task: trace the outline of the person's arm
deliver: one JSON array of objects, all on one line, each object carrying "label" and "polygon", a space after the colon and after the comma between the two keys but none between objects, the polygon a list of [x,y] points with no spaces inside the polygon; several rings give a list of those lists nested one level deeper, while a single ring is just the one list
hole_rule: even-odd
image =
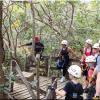
[{"label": "person's arm", "polygon": [[31,46],[32,44],[32,42],[28,43],[18,46],[19,47],[27,46]]},{"label": "person's arm", "polygon": [[65,96],[66,94],[67,93],[63,90],[59,90],[57,89],[55,90],[56,94],[57,94],[61,96]]},{"label": "person's arm", "polygon": [[92,77],[94,78],[97,74],[98,70],[100,70],[100,56],[97,57],[97,63],[96,61],[97,64],[94,70]]},{"label": "person's arm", "polygon": [[93,74],[92,73],[92,78],[94,78],[95,77],[97,73],[97,69],[95,67]]},{"label": "person's arm", "polygon": [[70,84],[70,82],[67,82],[64,88],[61,90],[56,89],[55,91],[56,93],[57,94],[61,96],[65,96],[71,87]]},{"label": "person's arm", "polygon": [[61,49],[58,54],[58,57],[61,57]]}]

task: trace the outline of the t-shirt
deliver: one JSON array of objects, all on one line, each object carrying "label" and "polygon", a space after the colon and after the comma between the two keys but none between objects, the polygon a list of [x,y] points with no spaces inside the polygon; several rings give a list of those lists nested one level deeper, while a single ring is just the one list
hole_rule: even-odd
[{"label": "t-shirt", "polygon": [[[35,52],[36,54],[44,50],[44,46],[41,42],[37,42],[36,44],[35,42]],[[32,42],[28,43],[27,42],[26,46],[32,46]]]},{"label": "t-shirt", "polygon": [[61,54],[61,58],[64,59],[64,66],[67,66],[69,63],[69,55],[68,48],[62,48],[60,54]]},{"label": "t-shirt", "polygon": [[82,97],[80,96],[83,92],[83,89],[81,84],[79,83],[76,84],[71,81],[67,82],[63,90],[67,93],[66,94],[65,100],[72,99],[70,100],[74,99],[78,100],[76,99],[82,99]]}]

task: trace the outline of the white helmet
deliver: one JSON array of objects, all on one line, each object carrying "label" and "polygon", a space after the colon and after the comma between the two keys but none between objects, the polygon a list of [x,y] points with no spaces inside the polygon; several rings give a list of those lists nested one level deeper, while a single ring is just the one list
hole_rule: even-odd
[{"label": "white helmet", "polygon": [[95,57],[91,55],[91,56],[86,57],[86,62],[96,62],[96,58]]},{"label": "white helmet", "polygon": [[100,48],[99,45],[99,43],[95,43],[93,46],[93,48],[98,49]]},{"label": "white helmet", "polygon": [[73,75],[74,77],[79,78],[81,77],[81,68],[77,65],[71,65],[68,70],[69,74]]},{"label": "white helmet", "polygon": [[67,40],[62,40],[61,44],[68,45],[68,44]]},{"label": "white helmet", "polygon": [[91,39],[87,39],[85,42],[91,45],[92,45],[92,40]]}]

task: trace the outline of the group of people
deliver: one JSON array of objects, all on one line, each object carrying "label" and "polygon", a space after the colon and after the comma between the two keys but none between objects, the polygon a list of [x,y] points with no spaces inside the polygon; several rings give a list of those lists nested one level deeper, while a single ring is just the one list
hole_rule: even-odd
[{"label": "group of people", "polygon": [[[84,47],[82,51],[81,50],[82,56],[80,60],[80,66],[76,65],[71,65],[71,67],[69,63],[70,61],[69,54],[71,53],[73,56],[79,58],[79,56],[69,47],[68,42],[67,40],[63,40],[61,43],[61,49],[59,53],[59,58],[57,62],[57,67],[58,69],[63,71],[63,74],[60,81],[61,82],[65,81],[66,77],[66,75],[69,76],[67,79],[68,80],[64,88],[61,90],[56,89],[55,91],[58,95],[65,96],[65,99],[83,99],[81,95],[84,93],[82,92],[87,92],[88,94],[87,99],[92,99],[94,97],[100,99],[100,41],[97,43],[93,44],[91,39],[87,39],[84,44]],[[34,39],[35,43],[35,57],[39,52],[40,56],[44,49],[44,45],[40,42],[40,38],[36,36]],[[32,48],[32,42],[28,43],[21,46],[27,46]],[[82,82],[81,84],[79,81],[78,81],[81,77]]]},{"label": "group of people", "polygon": [[[60,91],[56,89],[56,93],[62,96],[64,96],[66,95],[66,97],[65,99],[71,98],[69,99],[82,99],[81,96],[84,93],[82,92],[87,92],[88,96],[87,95],[87,99],[92,99],[93,97],[96,98],[100,99],[100,41],[97,43],[93,44],[91,39],[87,39],[84,44],[85,44],[82,52],[82,56],[80,62],[80,66],[76,65],[73,65],[69,66],[69,54],[70,52],[77,56],[68,45],[68,42],[65,40],[64,39],[61,43],[62,47],[60,52],[59,55],[59,61],[57,63],[57,68],[61,70],[63,70],[63,75],[60,81],[63,82],[65,79],[65,75],[68,74],[69,74],[69,79],[67,80],[69,80],[63,90],[60,90]],[[82,83],[79,83],[78,80],[80,77],[82,81]],[[61,62],[62,60],[62,64]]]}]

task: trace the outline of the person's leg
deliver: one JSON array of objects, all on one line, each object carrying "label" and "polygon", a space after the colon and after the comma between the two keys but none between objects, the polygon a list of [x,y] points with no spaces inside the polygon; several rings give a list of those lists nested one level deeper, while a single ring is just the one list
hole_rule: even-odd
[{"label": "person's leg", "polygon": [[66,65],[64,63],[63,70],[63,76],[65,77],[67,70]]},{"label": "person's leg", "polygon": [[61,79],[60,82],[64,82],[65,81],[65,77],[67,70],[66,69],[66,65],[64,63],[63,67],[62,71],[63,69],[63,74]]},{"label": "person's leg", "polygon": [[95,96],[100,96],[100,73],[99,71],[97,75],[96,86],[96,92]]},{"label": "person's leg", "polygon": [[83,84],[83,88],[86,89],[88,85],[88,79],[87,81],[88,74],[87,70],[84,70],[82,74],[83,76],[82,75]]}]

